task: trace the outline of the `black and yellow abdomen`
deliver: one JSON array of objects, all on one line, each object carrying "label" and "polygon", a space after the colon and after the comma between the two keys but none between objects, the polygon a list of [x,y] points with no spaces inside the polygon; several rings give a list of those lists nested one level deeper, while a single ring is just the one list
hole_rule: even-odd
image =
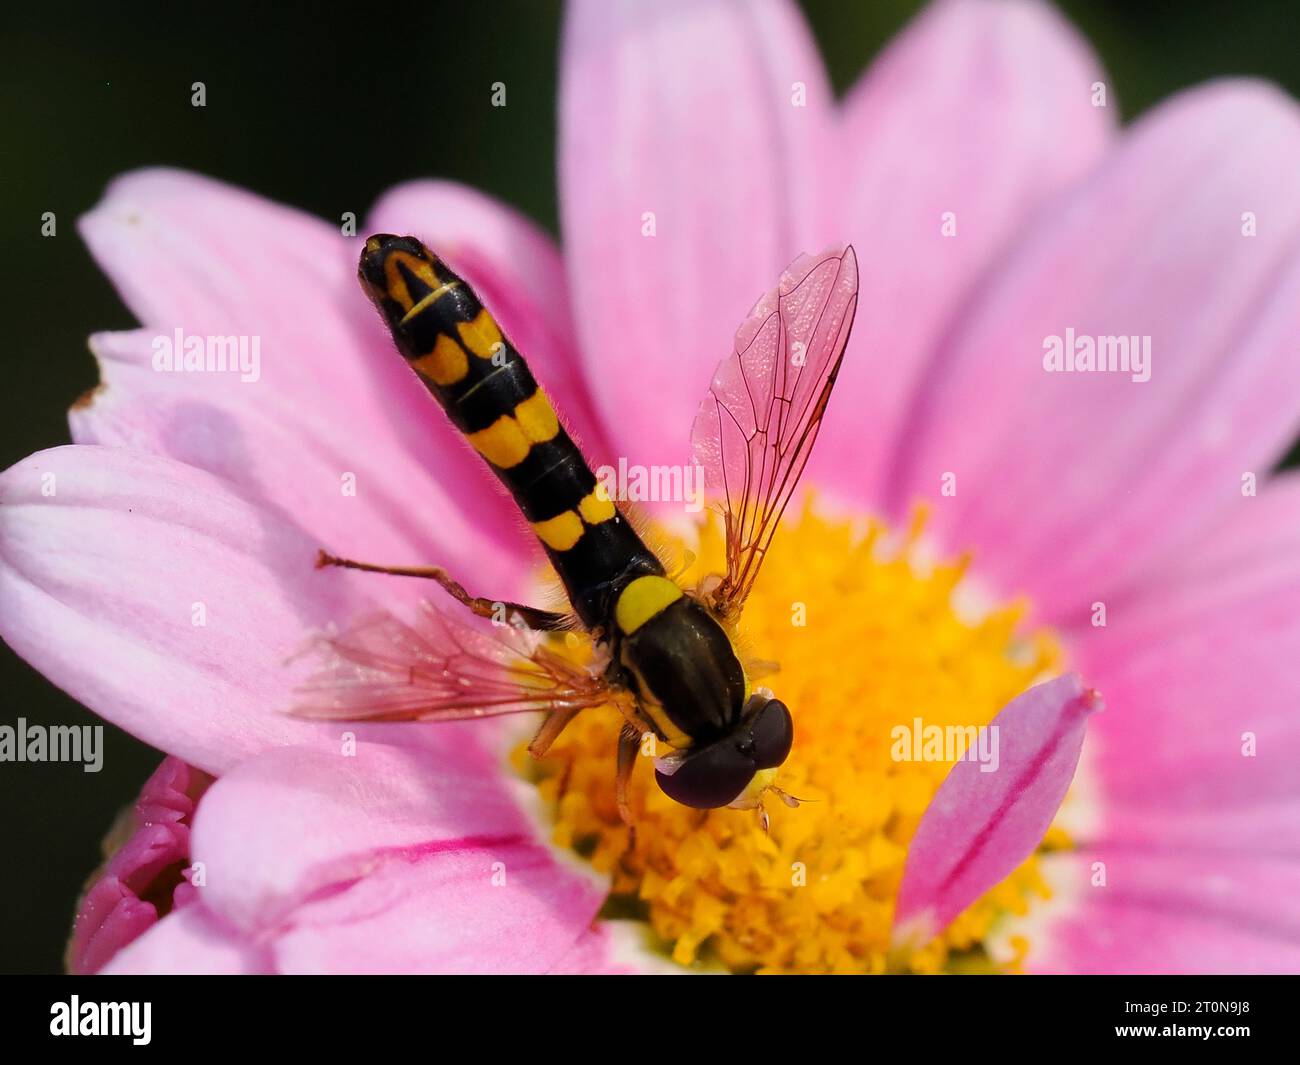
[{"label": "black and yellow abdomen", "polygon": [[523,359],[470,287],[415,238],[379,235],[368,238],[359,268],[361,283],[388,323],[398,348],[460,431],[509,490],[548,554],[580,619],[591,629],[607,625],[620,590],[640,575],[663,576],[663,567],[611,500],[598,487],[598,481]]}]

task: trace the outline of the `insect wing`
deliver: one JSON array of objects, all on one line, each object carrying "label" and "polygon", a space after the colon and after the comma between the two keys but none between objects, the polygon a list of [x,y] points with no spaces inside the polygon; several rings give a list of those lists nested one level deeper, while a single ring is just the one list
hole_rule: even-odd
[{"label": "insect wing", "polygon": [[751,590],[769,545],[810,454],[845,351],[857,304],[858,276],[855,253],[850,246],[842,251],[800,257],[786,270],[779,285],[761,298],[736,334],[734,349],[719,365],[693,425],[692,448],[695,462],[705,470],[706,489],[720,501],[725,518],[727,573],[707,597],[714,611],[725,618],[737,616]]},{"label": "insect wing", "polygon": [[557,653],[545,637],[507,625],[494,626],[453,617],[426,602],[414,625],[384,612],[363,619],[338,635],[320,634],[312,641],[318,667],[298,688],[299,701],[292,711],[299,716],[340,720],[404,721],[462,720],[522,712],[581,709],[607,702],[616,694],[599,673]]}]

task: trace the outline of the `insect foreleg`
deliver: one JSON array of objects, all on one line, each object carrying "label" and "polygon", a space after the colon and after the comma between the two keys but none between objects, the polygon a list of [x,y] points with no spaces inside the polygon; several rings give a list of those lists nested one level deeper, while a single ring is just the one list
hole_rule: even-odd
[{"label": "insect foreleg", "polygon": [[516,624],[529,629],[541,631],[558,631],[571,627],[568,615],[512,602],[472,596],[441,567],[396,567],[376,565],[337,557],[320,549],[316,563],[317,569],[332,566],[368,572],[414,577],[434,580],[450,595],[478,616],[488,618],[503,624]]}]

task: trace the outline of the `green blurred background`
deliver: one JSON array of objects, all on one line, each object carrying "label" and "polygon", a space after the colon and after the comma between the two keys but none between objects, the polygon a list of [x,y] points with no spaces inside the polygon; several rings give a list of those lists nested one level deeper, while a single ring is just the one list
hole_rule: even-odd
[{"label": "green blurred background", "polygon": [[[5,380],[0,392],[0,469],[34,451],[67,442],[67,404],[97,380],[84,338],[93,331],[135,325],[75,235],[73,220],[94,204],[113,175],[142,165],[167,164],[201,171],[335,220],[349,209],[361,217],[382,190],[406,178],[448,176],[509,200],[555,232],[555,113],[560,4],[548,2],[440,3],[398,5],[392,18],[378,5],[358,5],[337,19],[309,7],[132,6],[129,15],[105,5],[30,5],[5,13],[0,58],[0,135],[6,208],[0,212],[0,233],[10,260],[0,316],[13,329],[4,354]],[[0,882],[0,972],[56,972],[80,885],[99,860],[99,840],[161,758],[156,752],[108,728],[103,772],[86,775],[78,765],[0,765]],[[1070,0],[1059,5],[1099,50],[1126,119],[1181,88],[1224,73],[1263,76],[1300,95],[1295,1],[1214,2]],[[804,5],[840,93],[919,6],[917,0],[806,0]],[[92,723],[97,720],[0,645],[0,722]],[[509,107],[487,107],[490,83],[508,82]],[[40,237],[41,214],[57,212],[58,237]],[[192,82],[207,83],[207,108],[190,106]]]}]

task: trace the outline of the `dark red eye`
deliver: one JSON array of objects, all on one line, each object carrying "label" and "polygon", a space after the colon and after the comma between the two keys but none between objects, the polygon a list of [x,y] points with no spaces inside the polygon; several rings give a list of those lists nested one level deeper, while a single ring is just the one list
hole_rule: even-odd
[{"label": "dark red eye", "polygon": [[766,703],[753,717],[749,724],[753,740],[753,751],[754,763],[758,769],[776,768],[785,762],[790,752],[793,741],[793,721],[786,704],[774,699]]},{"label": "dark red eye", "polygon": [[676,802],[696,809],[712,809],[726,806],[740,796],[753,778],[756,768],[753,758],[741,752],[737,747],[734,737],[727,737],[709,746],[688,753],[670,776],[656,769],[656,779],[662,791]]}]

